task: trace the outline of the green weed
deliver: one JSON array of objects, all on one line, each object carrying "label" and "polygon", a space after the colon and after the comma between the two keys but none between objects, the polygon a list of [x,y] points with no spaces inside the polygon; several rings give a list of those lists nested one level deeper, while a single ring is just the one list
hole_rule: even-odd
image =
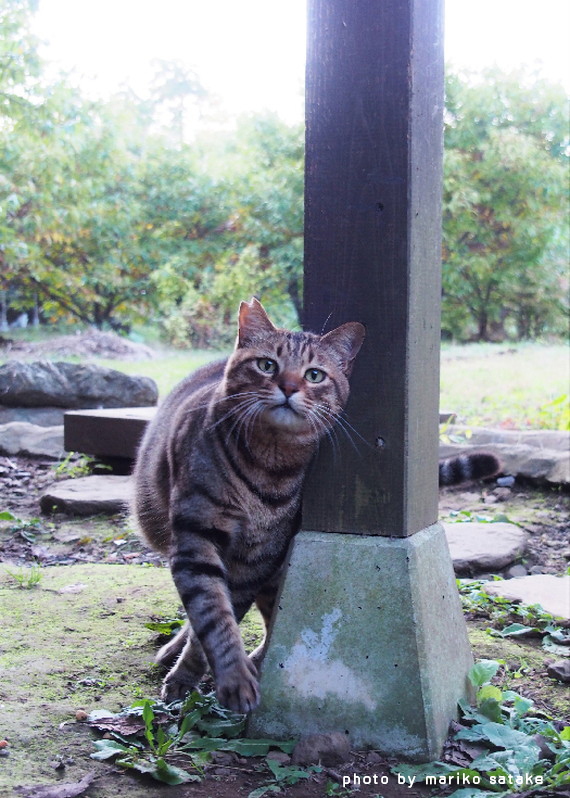
[{"label": "green weed", "polygon": [[17,534],[29,543],[36,543],[36,534],[41,534],[46,531],[43,527],[40,518],[25,519],[21,519],[15,516],[10,511],[2,511],[0,514],[0,521],[9,521],[13,522],[9,529],[12,534]]},{"label": "green weed", "polygon": [[[70,452],[58,465],[53,467],[56,477],[60,477],[72,479],[88,476],[92,473],[94,463],[97,463],[96,458],[86,455],[79,456],[79,453],[74,452]],[[111,471],[113,467],[98,463],[98,469]]]},{"label": "green weed", "polygon": [[31,565],[30,567],[22,567],[15,571],[10,570],[7,568],[5,569],[7,574],[13,581],[17,583],[18,587],[22,589],[31,589],[40,583],[43,576],[40,563]]},{"label": "green weed", "polygon": [[[146,774],[163,783],[178,784],[201,780],[204,776],[203,766],[210,760],[212,751],[231,751],[243,756],[266,756],[272,747],[290,753],[297,741],[261,740],[240,737],[245,727],[245,716],[233,712],[219,705],[213,694],[202,695],[194,690],[183,703],[177,702],[169,705],[146,699],[136,702],[115,715],[106,711],[91,713],[88,720],[92,726],[107,731],[109,738],[95,741],[96,752],[90,756],[98,760],[114,760],[117,765]],[[298,768],[289,770],[268,759],[267,766],[273,775],[271,785],[288,784],[309,775],[301,776]],[[168,761],[169,757],[176,757],[176,761],[185,760],[190,770],[181,768]]]}]

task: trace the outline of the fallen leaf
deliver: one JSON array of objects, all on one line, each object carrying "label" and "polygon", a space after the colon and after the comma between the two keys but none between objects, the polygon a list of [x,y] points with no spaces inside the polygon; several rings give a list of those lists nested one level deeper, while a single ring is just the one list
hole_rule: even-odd
[{"label": "fallen leaf", "polygon": [[[131,715],[123,716],[111,716],[96,718],[89,717],[87,721],[88,725],[102,731],[110,731],[119,733],[125,736],[135,735],[145,730],[145,723],[141,716]],[[155,713],[155,720],[158,724],[166,722],[170,719],[165,713]]]},{"label": "fallen leaf", "polygon": [[25,798],[73,798],[80,795],[90,786],[97,776],[93,770],[84,776],[79,782],[59,783],[52,785],[33,785],[16,787],[15,791],[20,793]]}]

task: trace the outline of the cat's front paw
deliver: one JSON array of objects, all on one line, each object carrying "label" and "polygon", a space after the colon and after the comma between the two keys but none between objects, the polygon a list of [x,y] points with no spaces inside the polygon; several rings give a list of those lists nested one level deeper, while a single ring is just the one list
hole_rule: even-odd
[{"label": "cat's front paw", "polygon": [[164,680],[161,691],[161,698],[166,703],[171,703],[175,701],[183,700],[188,692],[195,688],[203,676],[203,672],[199,674],[182,666],[180,662],[176,666],[169,671]]},{"label": "cat's front paw", "polygon": [[237,665],[222,676],[216,679],[216,694],[219,701],[222,705],[236,712],[247,714],[257,707],[260,699],[260,694],[256,668],[252,661],[246,657]]}]

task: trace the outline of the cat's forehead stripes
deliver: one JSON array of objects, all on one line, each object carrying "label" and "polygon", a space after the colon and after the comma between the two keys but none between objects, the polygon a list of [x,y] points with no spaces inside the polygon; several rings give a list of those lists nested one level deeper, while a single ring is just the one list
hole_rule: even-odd
[{"label": "cat's forehead stripes", "polygon": [[257,344],[260,348],[267,347],[266,357],[273,353],[278,358],[287,357],[294,358],[303,362],[311,362],[318,358],[319,352],[319,337],[313,333],[299,332],[287,332],[279,331],[275,334],[268,334],[258,339]]}]

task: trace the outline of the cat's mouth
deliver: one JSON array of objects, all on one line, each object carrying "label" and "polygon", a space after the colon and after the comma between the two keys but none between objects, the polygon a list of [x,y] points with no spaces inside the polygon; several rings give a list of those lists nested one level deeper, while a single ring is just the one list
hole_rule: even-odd
[{"label": "cat's mouth", "polygon": [[296,427],[305,422],[303,414],[299,412],[287,399],[279,404],[275,404],[267,409],[270,411],[269,416],[272,422],[278,426],[289,427]]},{"label": "cat's mouth", "polygon": [[277,405],[277,408],[282,408],[290,411],[294,414],[298,416],[302,416],[301,415],[293,406],[290,402],[288,398],[286,398],[281,404]]}]

